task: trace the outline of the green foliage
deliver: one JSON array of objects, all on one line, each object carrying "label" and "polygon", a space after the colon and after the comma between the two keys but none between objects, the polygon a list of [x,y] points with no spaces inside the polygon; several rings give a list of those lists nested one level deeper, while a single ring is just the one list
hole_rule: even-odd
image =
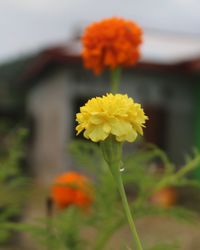
[{"label": "green foliage", "polygon": [[[102,165],[104,171],[106,167],[105,168],[106,165],[102,156],[102,154],[100,150],[98,145],[89,141],[78,140],[74,140],[74,142],[73,140],[69,146],[69,149],[73,156],[76,162],[80,166],[85,168],[94,173],[97,173],[98,169],[100,171],[102,171]],[[94,166],[94,162],[95,164],[95,169]]]},{"label": "green foliage", "polygon": [[[141,211],[137,214],[141,217],[143,208],[146,215],[148,210],[150,214],[155,209],[155,213],[166,210],[153,205],[149,203],[150,197],[156,192],[166,187],[173,186],[173,187],[188,186],[188,185],[199,188],[199,182],[192,180],[188,176],[195,168],[199,167],[200,160],[200,156],[196,151],[193,157],[190,157],[190,161],[188,162],[177,171],[177,170],[174,164],[170,162],[165,153],[154,145],[148,144],[144,148],[137,150],[130,154],[125,155],[122,175],[125,186],[129,188],[130,184],[137,192],[136,196],[133,203],[135,208],[137,208]],[[96,144],[90,142],[79,140],[71,142],[70,150],[77,162],[77,164],[87,170],[87,168],[91,169],[97,178],[96,182],[97,196],[97,202],[103,201],[99,206],[104,206],[108,203],[110,209],[117,200],[116,187],[111,174],[106,164],[103,159],[100,149]],[[175,218],[180,213],[180,218],[183,218],[183,214],[189,214],[188,218],[193,214],[192,211],[187,211],[187,209],[181,208],[173,208],[175,212]],[[171,213],[168,214],[172,214],[170,209],[166,209]]]},{"label": "green foliage", "polygon": [[80,234],[82,228],[85,220],[85,215],[80,212],[80,210],[74,207],[70,207],[70,208],[56,215],[56,216],[44,218],[45,219],[35,221],[35,223],[31,225],[27,224],[11,224],[7,227],[14,229],[18,231],[26,232],[30,233],[30,234],[37,243],[36,245],[40,244],[40,250],[42,245],[43,249],[56,250],[79,250],[83,249],[83,244],[85,250],[86,242],[82,238]]},{"label": "green foliage", "polygon": [[[6,135],[2,140],[0,155],[0,244],[5,242],[10,236],[11,232],[7,227],[7,223],[11,220],[16,219],[20,214],[24,198],[25,191],[25,187],[27,183],[27,181],[21,171],[20,163],[24,156],[23,142],[28,132],[24,129],[18,129]],[[4,127],[1,127],[1,131],[4,131]]]},{"label": "green foliage", "polygon": [[[11,224],[10,228],[23,231],[30,232],[44,248],[51,250],[105,250],[108,242],[116,231],[126,225],[126,221],[121,204],[115,183],[107,165],[104,161],[100,150],[97,144],[92,143],[80,140],[75,140],[70,146],[70,151],[76,162],[76,166],[79,166],[94,177],[95,200],[92,208],[89,213],[85,213],[74,207],[71,207],[48,218],[39,221],[33,225]],[[150,202],[151,198],[155,193],[164,188],[169,186],[178,187],[187,185],[199,187],[199,184],[188,178],[188,174],[197,167],[199,166],[200,160],[199,154],[195,154],[184,166],[178,170],[169,160],[163,151],[152,145],[148,145],[143,148],[125,156],[122,174],[126,189],[131,192],[130,199],[130,205],[136,218],[155,215],[158,216],[168,216],[173,217],[185,223],[196,223],[198,215],[194,212],[184,207],[178,206],[167,208],[160,206]],[[176,244],[158,244],[149,250],[156,250],[179,249]],[[127,246],[122,242],[122,249],[132,249]],[[88,231],[92,232],[92,237],[85,237]]]},{"label": "green foliage", "polygon": [[[168,216],[173,217],[185,223],[196,223],[198,216],[195,212],[180,206],[174,206],[170,208],[159,206],[150,202],[151,197],[157,192],[163,188],[173,186],[173,187],[188,186],[199,188],[199,183],[189,178],[188,175],[199,166],[200,160],[200,156],[198,152],[195,152],[193,156],[187,161],[187,163],[178,170],[174,164],[169,160],[165,153],[154,145],[149,144],[142,148],[124,156],[124,170],[122,173],[124,183],[128,190],[134,188],[134,199],[130,203],[135,217],[137,218],[154,215],[159,216]],[[97,249],[103,249],[103,246],[112,234],[126,223],[124,216],[120,207],[119,200],[115,184],[109,171],[104,161],[99,148],[96,144],[79,140],[73,142],[70,148],[72,154],[77,161],[78,165],[92,170],[96,177],[96,197],[94,217],[93,219],[102,231],[103,233],[97,237]]]},{"label": "green foliage", "polygon": [[90,217],[90,224],[93,228],[99,232],[96,238],[95,243],[94,250],[102,249],[105,242],[116,229],[121,227],[125,220],[124,215],[120,208],[120,204],[116,185],[106,163],[105,162],[102,156],[102,154],[97,144],[78,140],[72,142],[70,149],[72,154],[77,161],[77,164],[84,167],[86,170],[87,168],[91,169],[95,175],[95,202],[93,208],[93,212]]}]

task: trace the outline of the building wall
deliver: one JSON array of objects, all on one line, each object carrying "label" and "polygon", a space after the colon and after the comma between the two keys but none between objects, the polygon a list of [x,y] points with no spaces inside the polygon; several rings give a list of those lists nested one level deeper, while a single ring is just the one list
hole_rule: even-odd
[{"label": "building wall", "polygon": [[31,151],[30,158],[31,169],[37,180],[45,183],[42,184],[47,184],[51,182],[55,175],[63,171],[66,167],[66,159],[70,164],[70,160],[67,152],[66,145],[69,141],[71,129],[71,120],[70,123],[68,118],[72,116],[71,112],[70,99],[71,97],[70,88],[67,88],[67,77],[66,72],[61,70],[50,76],[42,80],[37,85],[30,93],[27,99],[27,111],[33,118],[35,126],[34,138]]}]

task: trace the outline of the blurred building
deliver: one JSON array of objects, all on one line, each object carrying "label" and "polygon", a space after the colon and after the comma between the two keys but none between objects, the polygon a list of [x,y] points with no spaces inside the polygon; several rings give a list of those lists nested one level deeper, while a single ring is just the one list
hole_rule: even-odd
[{"label": "blurred building", "polygon": [[[30,164],[35,175],[48,183],[55,173],[72,166],[71,158],[66,149],[67,145],[75,136],[75,114],[79,108],[88,98],[109,92],[109,75],[105,74],[95,78],[92,73],[83,68],[80,52],[80,45],[79,40],[74,40],[65,45],[46,49],[37,54],[27,55],[27,57],[18,59],[0,66],[0,119],[7,119],[13,124],[25,119],[28,120],[31,131],[31,145]],[[178,164],[182,162],[185,154],[189,153],[194,146],[200,147],[200,60],[200,46],[199,39],[169,34],[147,32],[144,39],[143,58],[137,66],[124,70],[120,89],[122,93],[127,93],[137,101],[142,103],[150,119],[145,130],[145,137],[147,141],[154,143],[166,150],[170,157]]]}]

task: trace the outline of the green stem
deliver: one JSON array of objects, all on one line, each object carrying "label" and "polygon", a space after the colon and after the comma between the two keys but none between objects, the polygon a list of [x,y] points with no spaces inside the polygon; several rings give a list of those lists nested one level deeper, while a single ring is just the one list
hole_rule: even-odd
[{"label": "green stem", "polygon": [[125,214],[127,218],[133,238],[135,241],[137,248],[137,250],[143,250],[142,245],[141,243],[138,235],[136,229],[131,213],[129,206],[124,188],[123,182],[121,176],[120,168],[122,167],[122,160],[121,162],[122,156],[122,143],[120,143],[116,141],[114,136],[110,136],[109,138],[104,141],[100,144],[103,155],[105,160],[109,166],[111,172],[116,182],[116,185],[119,191],[124,209]]},{"label": "green stem", "polygon": [[169,176],[168,176],[159,182],[156,187],[155,190],[158,190],[167,186],[172,185],[175,183],[184,176],[188,174],[190,172],[196,168],[196,167],[200,162],[200,156],[198,155],[197,157],[192,160],[187,164],[184,166],[178,171],[174,174],[172,174]]},{"label": "green stem", "polygon": [[198,155],[197,157],[192,160],[178,171],[175,175],[175,178],[179,178],[184,176],[185,175],[189,172],[195,169],[198,164],[199,164],[200,160],[200,156]]},{"label": "green stem", "polygon": [[143,250],[143,248],[139,238],[139,236],[136,229],[131,213],[128,202],[124,188],[124,187],[120,172],[119,173],[115,175],[115,180],[116,180],[119,191],[122,201],[123,206],[124,208],[125,214],[127,218],[130,228],[133,237],[136,243],[137,249],[139,250]]},{"label": "green stem", "polygon": [[116,68],[112,70],[111,71],[111,91],[114,95],[115,94],[117,93],[119,89],[120,81],[121,70],[120,68]]}]

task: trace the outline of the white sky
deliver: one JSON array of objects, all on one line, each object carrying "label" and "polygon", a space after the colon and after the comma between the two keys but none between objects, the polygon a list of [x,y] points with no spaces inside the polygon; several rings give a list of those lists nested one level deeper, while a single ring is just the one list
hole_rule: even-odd
[{"label": "white sky", "polygon": [[91,21],[98,20],[102,18],[116,15],[136,20],[139,24],[145,28],[156,29],[194,35],[200,37],[200,0],[0,0],[0,60],[1,62],[42,48],[51,44],[61,43],[68,39],[72,33],[74,27],[79,27]]}]

